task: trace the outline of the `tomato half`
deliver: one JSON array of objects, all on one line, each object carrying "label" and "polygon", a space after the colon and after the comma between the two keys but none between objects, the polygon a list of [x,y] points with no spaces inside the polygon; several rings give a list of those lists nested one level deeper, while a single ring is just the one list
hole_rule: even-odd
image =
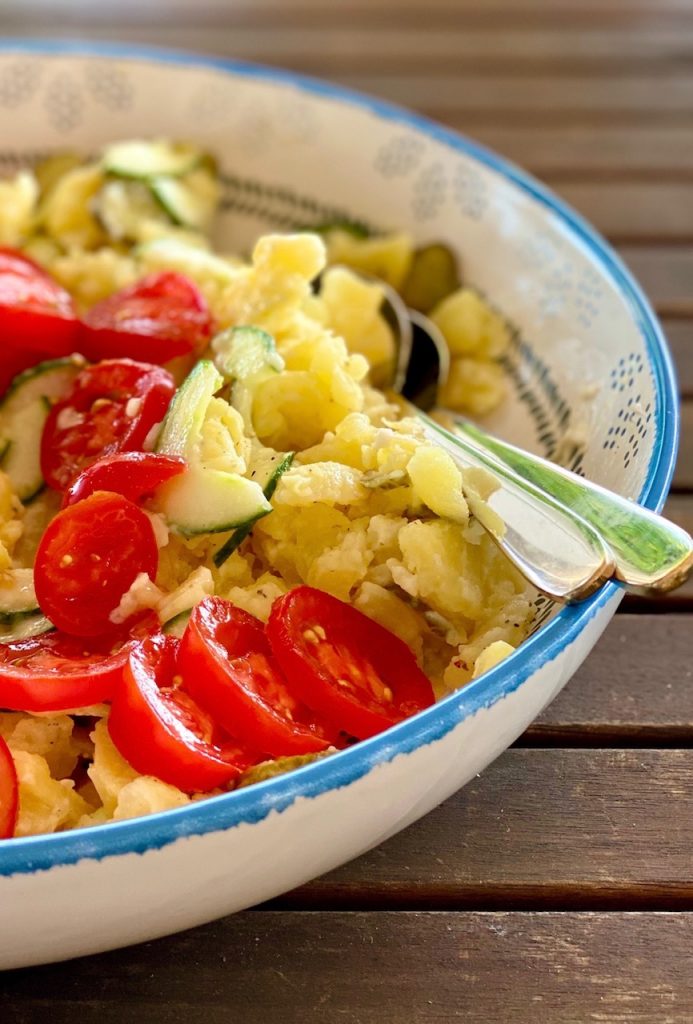
[{"label": "tomato half", "polygon": [[2,340],[2,364],[0,368],[0,392],[4,392],[13,377],[23,370],[45,359],[71,354],[77,347],[78,321],[71,296],[35,263],[22,254],[11,249],[0,248],[0,336]]},{"label": "tomato half", "polygon": [[241,736],[255,748],[273,756],[290,755],[322,751],[337,740],[337,730],[327,726],[298,699],[273,658],[262,622],[219,597],[208,597],[195,607],[181,642],[180,663],[187,692],[212,712],[216,720],[227,730]]},{"label": "tomato half", "polygon": [[220,736],[211,717],[181,688],[182,678],[178,672],[178,640],[170,636],[159,635],[145,640],[132,651],[121,680],[114,694],[108,726],[112,740],[123,757],[140,773],[152,775],[187,792],[204,792],[226,785],[261,757],[228,737]]},{"label": "tomato half", "polygon": [[0,645],[0,707],[33,713],[73,710],[110,700],[133,645],[159,626],[155,615],[147,615],[128,631],[121,629],[116,635],[85,640],[56,631],[32,638]]},{"label": "tomato half", "polygon": [[152,524],[146,514],[133,503],[120,495],[102,491],[58,513],[45,530],[37,551],[34,570],[36,596],[42,611],[59,629],[76,636],[93,636],[114,631],[114,626],[109,617],[138,575],[144,573],[155,579],[158,565],[158,549]]},{"label": "tomato half", "polygon": [[431,683],[419,668],[412,652],[403,641],[354,608],[323,592],[306,586],[299,586],[274,602],[267,626],[267,634],[273,653],[296,692],[304,702],[338,725],[343,730],[360,739],[372,736],[433,703],[434,697]]},{"label": "tomato half", "polygon": [[205,299],[192,281],[177,272],[166,271],[147,276],[133,285],[108,297],[91,308],[84,316],[80,333],[79,350],[90,359],[126,357],[160,363],[204,349],[213,334],[213,321]]},{"label": "tomato half", "polygon": [[18,810],[18,782],[16,770],[12,755],[4,739],[0,735],[0,839],[11,838],[14,834]]},{"label": "tomato half", "polygon": [[141,449],[151,428],[163,419],[175,389],[174,377],[160,367],[128,360],[109,360],[86,368],[76,377],[70,394],[52,408],[44,428],[41,446],[41,466],[44,478],[51,488],[65,490],[85,468],[105,455]]},{"label": "tomato half", "polygon": [[161,484],[184,471],[187,465],[184,458],[145,452],[124,452],[118,454],[105,456],[86,468],[75,480],[65,493],[63,499],[63,509],[88,497],[97,491],[110,491],[121,495],[133,502],[138,503],[151,496]]}]

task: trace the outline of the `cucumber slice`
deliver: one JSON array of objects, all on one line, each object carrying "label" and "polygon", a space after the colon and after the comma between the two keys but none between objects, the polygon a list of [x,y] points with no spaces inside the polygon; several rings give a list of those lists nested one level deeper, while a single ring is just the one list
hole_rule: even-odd
[{"label": "cucumber slice", "polygon": [[258,484],[237,474],[197,466],[193,466],[184,473],[161,487],[159,493],[159,505],[172,526],[185,536],[227,531],[246,524],[251,524],[271,511],[271,507]]},{"label": "cucumber slice", "polygon": [[[249,467],[248,477],[262,486],[264,496],[269,502],[272,497],[280,478],[284,472],[289,469],[296,453],[279,453],[270,448],[261,448],[255,455]],[[214,554],[213,560],[216,567],[220,568],[251,532],[254,523],[250,522],[236,529],[219,550]]]},{"label": "cucumber slice", "polygon": [[163,454],[182,456],[189,462],[189,469],[162,487],[159,492],[160,508],[173,527],[186,536],[225,531],[255,521],[272,510],[259,484],[237,474],[209,468],[199,463],[199,442],[206,414],[212,399],[223,383],[223,379],[211,361],[201,360],[178,389],[164,422],[157,448]]},{"label": "cucumber slice", "polygon": [[147,181],[158,176],[178,177],[188,173],[200,165],[204,155],[198,147],[185,143],[176,143],[163,140],[154,141],[130,140],[111,145],[104,150],[101,163],[104,170],[108,173],[118,177]]},{"label": "cucumber slice", "polygon": [[143,268],[148,271],[173,270],[194,278],[199,277],[209,278],[223,285],[232,281],[235,275],[234,267],[226,260],[206,250],[170,237],[165,237],[142,243],[135,249],[135,254]]},{"label": "cucumber slice", "polygon": [[162,630],[164,634],[173,636],[179,639],[182,638],[192,613],[192,608],[180,613],[162,625]]},{"label": "cucumber slice", "polygon": [[37,398],[13,417],[10,429],[9,441],[0,461],[0,466],[10,479],[14,492],[22,502],[29,502],[43,490],[44,484],[40,462],[40,451],[41,439],[46,420],[50,411],[50,404],[46,398]]},{"label": "cucumber slice", "polygon": [[409,272],[400,290],[402,297],[407,305],[426,314],[441,301],[460,287],[461,281],[456,256],[449,247],[441,243],[427,245],[415,251]]},{"label": "cucumber slice", "polygon": [[268,500],[273,496],[280,478],[290,467],[295,456],[294,452],[285,453],[276,451],[271,448],[260,445],[252,455],[246,476],[259,484]]},{"label": "cucumber slice", "polygon": [[4,625],[12,622],[20,616],[38,612],[39,608],[35,593],[33,573],[33,569],[16,569],[9,572],[0,581],[0,622]]},{"label": "cucumber slice", "polygon": [[163,224],[170,224],[171,220],[158,202],[147,185],[137,181],[112,180],[107,182],[94,199],[92,209],[94,214],[110,238],[117,241],[121,240],[136,241],[140,238],[142,222],[157,222]]},{"label": "cucumber slice", "polygon": [[163,454],[180,456],[194,462],[197,455],[196,447],[210,401],[223,384],[223,378],[210,360],[200,360],[177,391],[164,420],[157,444],[156,450]]},{"label": "cucumber slice", "polygon": [[66,359],[48,361],[25,371],[14,378],[0,406],[0,432],[2,436],[0,466],[8,475],[17,496],[24,502],[30,501],[43,489],[44,483],[40,466],[40,447],[43,430],[52,402],[65,396],[69,391],[75,377],[86,363],[80,356]]},{"label": "cucumber slice", "polygon": [[31,403],[34,399],[42,397],[54,402],[64,397],[69,391],[76,376],[86,365],[86,361],[78,354],[70,357],[42,362],[20,373],[13,379],[0,404],[0,417],[6,423],[19,411]]},{"label": "cucumber slice", "polygon": [[198,231],[204,231],[209,228],[217,206],[218,196],[216,184],[212,178],[203,171],[198,179],[193,176],[182,179],[167,177],[157,177],[150,180],[149,185],[153,196],[170,219],[176,225]]},{"label": "cucumber slice", "polygon": [[354,220],[342,219],[334,219],[336,220],[322,222],[316,225],[305,228],[306,231],[323,235],[329,234],[335,231],[340,231],[349,235],[358,240],[364,240],[372,237],[372,231],[362,222]]},{"label": "cucumber slice", "polygon": [[233,327],[217,335],[212,342],[212,349],[215,354],[215,364],[225,378],[234,382],[231,397],[232,404],[241,413],[247,433],[254,434],[252,419],[252,407],[255,389],[271,375],[284,369],[285,363],[277,351],[274,340],[271,335],[257,327],[248,325]]},{"label": "cucumber slice", "polygon": [[7,643],[35,637],[56,629],[50,621],[40,613],[19,613],[9,622],[0,623],[0,642]]},{"label": "cucumber slice", "polygon": [[234,381],[246,381],[268,370],[275,372],[284,370],[284,361],[277,351],[274,340],[270,334],[260,328],[253,326],[240,326],[230,328],[216,335],[211,344],[212,349],[215,354],[215,365],[225,378]]}]

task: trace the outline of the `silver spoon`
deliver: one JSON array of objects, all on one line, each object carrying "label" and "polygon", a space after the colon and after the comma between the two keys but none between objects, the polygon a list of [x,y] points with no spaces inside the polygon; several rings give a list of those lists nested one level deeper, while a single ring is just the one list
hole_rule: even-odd
[{"label": "silver spoon", "polygon": [[382,282],[385,313],[395,332],[397,349],[392,388],[415,404],[428,438],[444,447],[460,466],[481,465],[499,477],[503,485],[488,501],[506,523],[504,535],[493,537],[512,562],[540,590],[561,602],[585,599],[609,578],[619,579],[628,589],[643,593],[658,593],[679,587],[693,571],[693,542],[687,532],[660,516],[561,467],[493,437],[453,412],[455,434],[444,429],[422,411],[436,406],[439,388],[445,381],[449,367],[449,350],[439,330],[426,316],[407,308],[397,291]]}]

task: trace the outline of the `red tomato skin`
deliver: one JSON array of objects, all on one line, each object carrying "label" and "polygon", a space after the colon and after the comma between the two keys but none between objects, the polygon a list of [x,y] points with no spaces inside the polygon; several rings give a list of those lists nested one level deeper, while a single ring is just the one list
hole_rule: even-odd
[{"label": "red tomato skin", "polygon": [[182,457],[143,452],[131,451],[103,457],[90,465],[79,475],[64,494],[62,507],[66,508],[88,497],[97,491],[108,491],[120,494],[136,504],[151,496],[158,486],[184,471],[187,464]]},{"label": "red tomato skin", "polygon": [[79,326],[73,301],[70,295],[41,268],[24,255],[9,248],[0,248],[0,336],[11,360],[13,356],[28,356],[28,360],[21,370],[43,359],[70,354],[76,349]]},{"label": "red tomato skin", "polygon": [[122,756],[140,773],[154,776],[188,793],[204,792],[227,785],[258,758],[239,747],[236,757],[226,760],[220,747],[203,738],[186,724],[184,717],[207,725],[209,719],[205,712],[195,706],[195,702],[184,694],[181,706],[163,696],[176,675],[179,640],[160,634],[142,642],[132,651],[114,695],[108,722],[110,736]]},{"label": "red tomato skin", "polygon": [[[374,735],[432,704],[435,700],[431,683],[419,668],[412,652],[403,641],[354,608],[323,592],[307,586],[298,586],[274,602],[267,626],[267,636],[277,661],[303,701],[354,737],[364,739]],[[350,676],[349,667],[355,661],[375,672],[379,685],[389,688],[391,699],[376,696],[371,690],[363,688],[360,697],[339,684],[340,676]],[[322,642],[315,632],[316,625],[326,632],[326,641]],[[317,655],[326,654],[322,662]]]},{"label": "red tomato skin", "polygon": [[7,352],[3,353],[0,365],[0,395],[4,395],[8,389],[14,378],[25,370],[50,357],[43,354],[37,357],[34,353],[27,350],[22,353]]},{"label": "red tomato skin", "polygon": [[42,611],[56,627],[72,635],[89,637],[111,632],[116,629],[109,616],[139,574],[144,573],[154,580],[158,566],[158,549],[152,525],[145,513],[126,498],[109,492],[97,492],[85,500],[58,513],[45,530],[37,551],[34,570],[36,595]]},{"label": "red tomato skin", "polygon": [[79,350],[88,358],[94,360],[125,357],[163,363],[192,352],[199,353],[206,347],[213,334],[214,324],[205,299],[192,281],[177,272],[165,271],[149,275],[131,286],[108,297],[90,309],[84,316],[79,335]]},{"label": "red tomato skin", "polygon": [[16,769],[12,755],[4,739],[0,735],[0,839],[6,839],[14,836],[19,806],[19,790]]},{"label": "red tomato skin", "polygon": [[[151,428],[163,419],[175,390],[174,378],[161,367],[129,360],[107,360],[86,368],[76,377],[70,394],[53,406],[45,424],[41,444],[41,467],[44,478],[51,488],[64,491],[85,468],[104,456],[126,451],[140,451]],[[132,414],[128,413],[131,401],[139,402]]]},{"label": "red tomato skin", "polygon": [[[179,658],[187,692],[203,706],[209,709],[221,726],[233,734],[241,736],[255,748],[275,757],[318,752],[337,742],[337,730],[318,722],[293,694],[290,686],[275,663],[261,622],[229,602],[217,597],[208,597],[195,607],[182,639]],[[258,676],[268,683],[258,692],[252,681]],[[293,720],[288,718],[278,705],[280,701],[289,707]]]},{"label": "red tomato skin", "polygon": [[155,616],[148,614],[128,631],[91,641],[56,632],[25,640],[0,645],[0,707],[31,713],[72,711],[110,700],[121,677],[131,649],[136,642],[159,627]]},{"label": "red tomato skin", "polygon": [[29,277],[40,277],[51,283],[55,283],[49,273],[37,262],[29,256],[21,251],[8,246],[0,246],[0,274],[7,272],[23,274]]}]

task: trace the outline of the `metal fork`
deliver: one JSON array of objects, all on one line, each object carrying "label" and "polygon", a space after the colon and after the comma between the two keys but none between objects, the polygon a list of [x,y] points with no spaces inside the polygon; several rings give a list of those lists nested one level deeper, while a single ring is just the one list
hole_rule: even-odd
[{"label": "metal fork", "polygon": [[421,420],[427,440],[443,446],[460,467],[481,466],[491,471],[502,484],[487,502],[506,524],[503,533],[482,522],[506,555],[535,587],[557,601],[572,602],[585,599],[611,577],[619,581],[629,590],[647,594],[669,591],[683,584],[693,569],[693,541],[686,531],[653,512],[540,457],[497,439],[451,410],[445,410],[455,427],[448,431],[426,413],[429,409],[438,408],[438,395],[449,368],[449,350],[439,330],[426,316],[408,308],[394,289],[378,279],[384,293],[383,311],[395,334],[396,356],[390,371],[390,389],[406,399],[410,411]]}]

